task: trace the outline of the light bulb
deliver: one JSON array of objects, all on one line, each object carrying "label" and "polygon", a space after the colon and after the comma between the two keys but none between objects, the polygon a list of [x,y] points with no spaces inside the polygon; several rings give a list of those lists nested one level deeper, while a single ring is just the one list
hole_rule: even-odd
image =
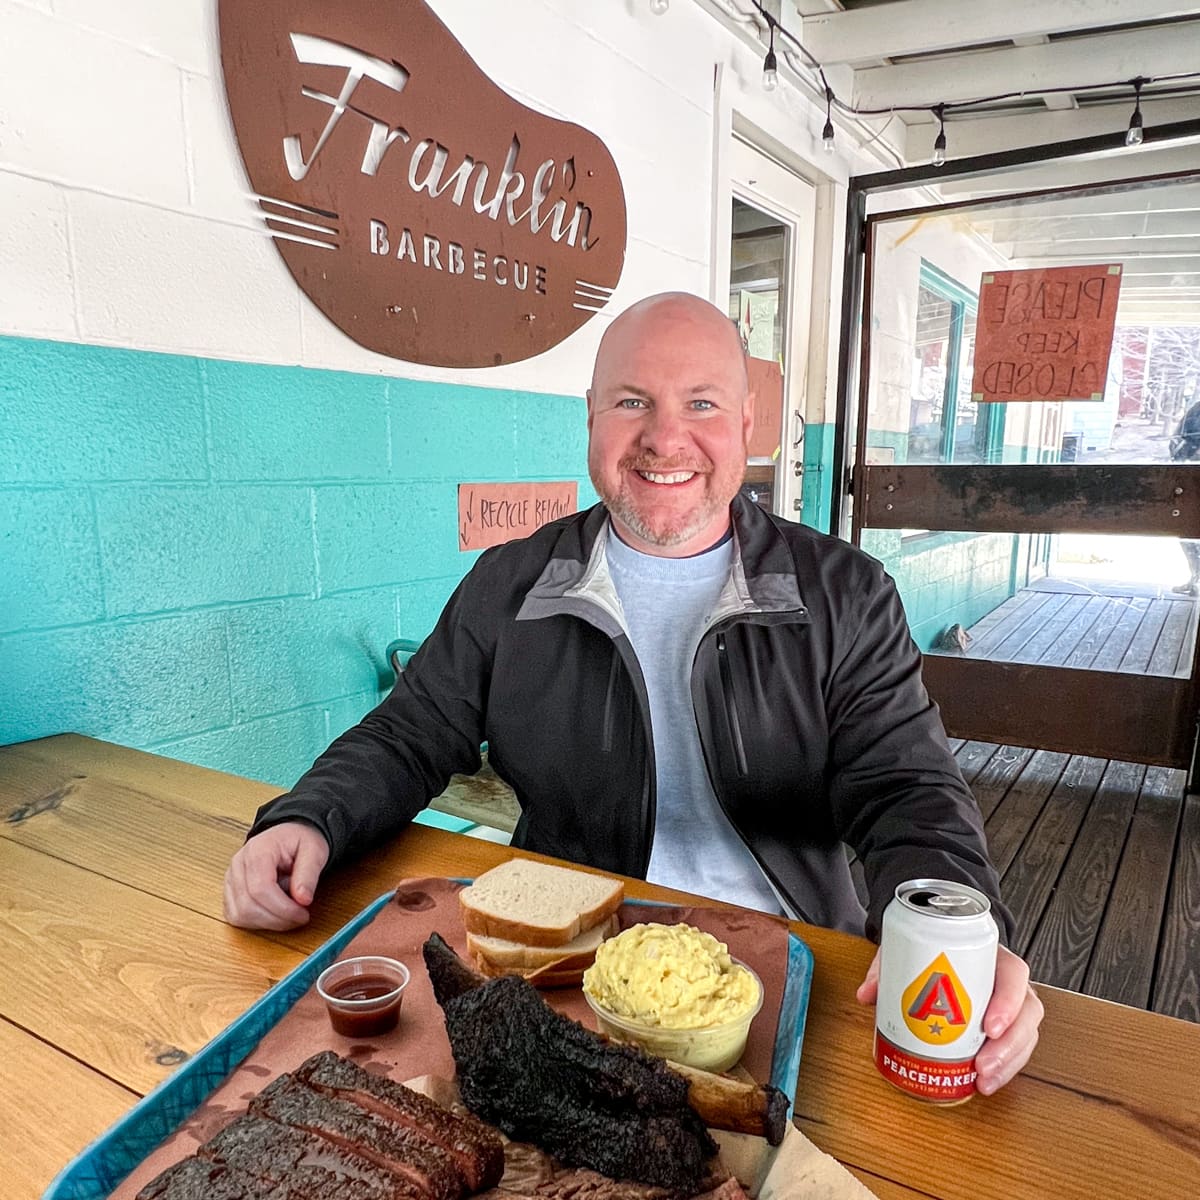
[{"label": "light bulb", "polygon": [[774,49],[769,49],[764,59],[762,83],[764,90],[770,92],[776,90],[778,84],[777,61]]},{"label": "light bulb", "polygon": [[944,130],[940,130],[935,140],[932,158],[932,164],[938,167],[943,166],[946,161],[946,138]]},{"label": "light bulb", "polygon": [[651,12],[655,15],[661,16],[667,12],[669,8],[669,0],[649,0],[649,7]]},{"label": "light bulb", "polygon": [[822,133],[822,142],[824,150],[829,153],[833,153],[836,149],[835,142],[835,132],[831,120],[827,118]]},{"label": "light bulb", "polygon": [[1126,146],[1134,146],[1142,144],[1144,135],[1142,114],[1139,109],[1135,109],[1130,121],[1125,140]]}]

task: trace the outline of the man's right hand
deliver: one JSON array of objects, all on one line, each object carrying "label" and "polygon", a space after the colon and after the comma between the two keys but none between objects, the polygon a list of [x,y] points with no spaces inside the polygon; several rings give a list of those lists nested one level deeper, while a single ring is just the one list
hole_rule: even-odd
[{"label": "man's right hand", "polygon": [[224,880],[224,911],[226,920],[233,925],[254,929],[287,930],[307,923],[311,904],[321,872],[329,858],[329,847],[324,837],[315,827],[304,822],[285,822],[269,828],[248,840],[232,859]]}]

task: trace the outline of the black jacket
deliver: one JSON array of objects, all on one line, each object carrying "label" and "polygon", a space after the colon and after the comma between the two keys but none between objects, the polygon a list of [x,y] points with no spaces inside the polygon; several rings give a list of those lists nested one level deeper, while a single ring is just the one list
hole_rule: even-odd
[{"label": "black jacket", "polygon": [[[873,937],[897,883],[916,877],[946,878],[973,884],[993,899],[1003,935],[1009,916],[999,905],[998,879],[988,859],[979,811],[948,747],[940,719],[921,682],[921,663],[894,586],[877,561],[840,540],[783,520],[738,497],[734,500],[735,565],[694,661],[692,691],[703,751],[716,796],[737,831],[796,914],[813,923],[861,932],[865,926],[841,842],[851,845],[863,862],[870,898],[865,930]],[[600,505],[485,553],[457,588],[441,617],[384,702],[333,743],[291,792],[261,809],[251,834],[284,820],[303,819],[323,831],[335,861],[357,854],[394,833],[443,790],[451,773],[477,771],[484,740],[492,767],[514,788],[522,809],[513,845],[635,877],[645,877],[654,832],[656,787],[649,713],[643,676],[622,625],[603,550],[608,514]]]}]

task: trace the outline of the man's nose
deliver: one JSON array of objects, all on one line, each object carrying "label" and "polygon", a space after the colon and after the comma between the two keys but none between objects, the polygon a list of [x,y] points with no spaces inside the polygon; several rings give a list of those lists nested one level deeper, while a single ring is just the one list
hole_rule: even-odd
[{"label": "man's nose", "polygon": [[686,426],[681,414],[674,410],[658,405],[651,412],[641,428],[641,447],[660,458],[668,458],[685,450],[690,442]]}]

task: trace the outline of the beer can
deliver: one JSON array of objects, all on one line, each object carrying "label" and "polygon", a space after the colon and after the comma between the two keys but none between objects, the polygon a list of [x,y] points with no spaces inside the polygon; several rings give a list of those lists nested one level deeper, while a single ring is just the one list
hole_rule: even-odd
[{"label": "beer can", "polygon": [[999,933],[986,896],[970,886],[941,880],[917,879],[899,885],[883,916],[874,1053],[876,1065],[886,1079],[904,1092],[933,1103],[956,1104],[970,1098],[975,1092],[975,1055],[985,1039],[981,1023],[993,990]]}]

